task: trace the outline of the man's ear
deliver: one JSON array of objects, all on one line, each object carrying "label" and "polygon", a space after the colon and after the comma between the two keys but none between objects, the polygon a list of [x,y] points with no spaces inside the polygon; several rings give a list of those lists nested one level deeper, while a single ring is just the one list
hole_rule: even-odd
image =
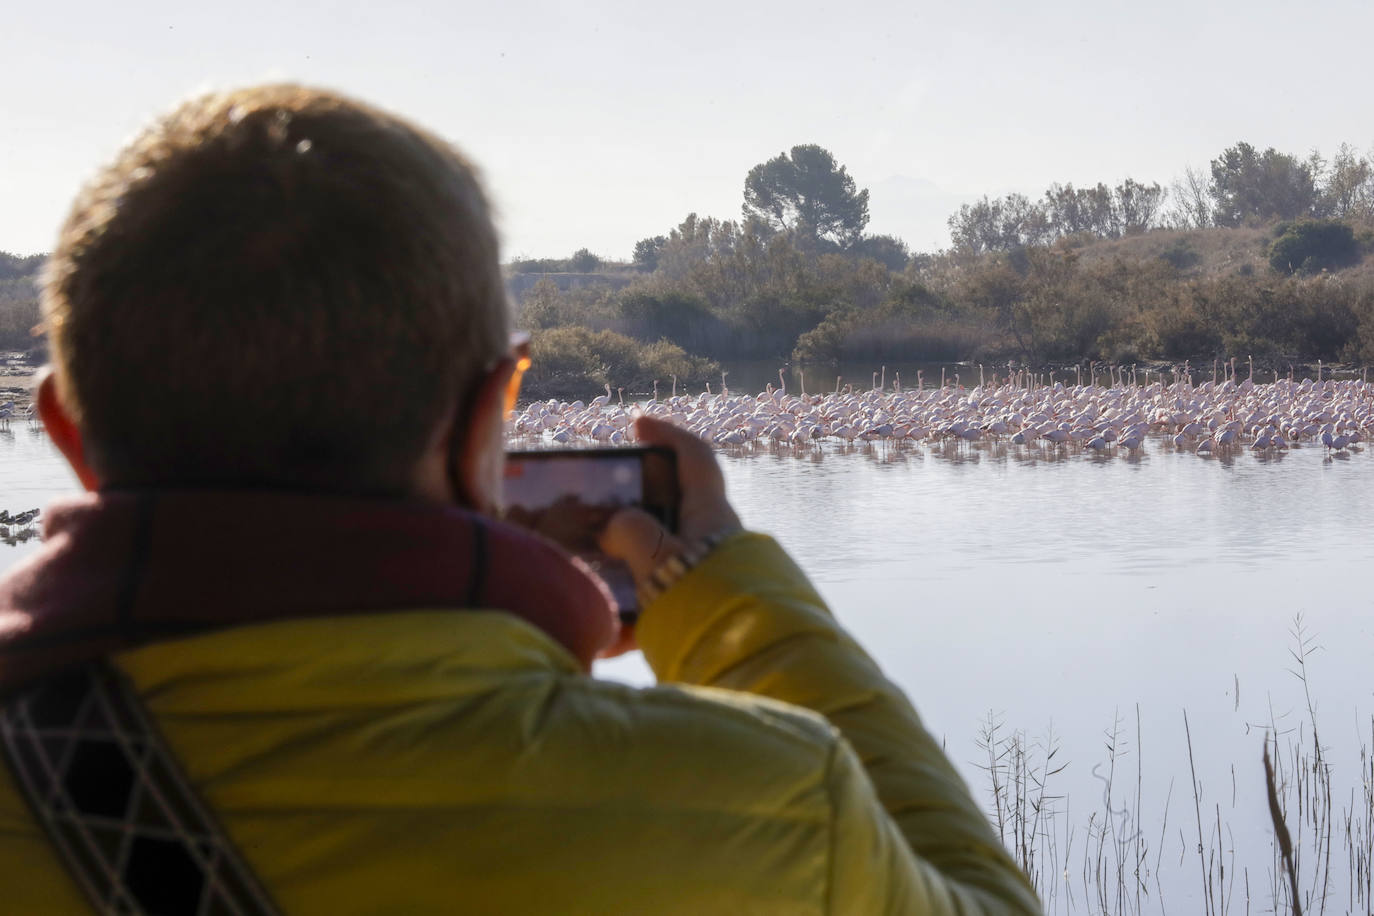
[{"label": "man's ear", "polygon": [[63,455],[84,488],[89,491],[99,490],[100,481],[86,460],[83,438],[80,430],[61,401],[56,376],[50,368],[41,369],[37,390],[37,411],[48,434]]},{"label": "man's ear", "polygon": [[456,499],[460,504],[489,515],[498,515],[502,508],[501,496],[504,468],[505,406],[507,389],[516,364],[508,358],[503,360],[483,378],[466,411],[466,416],[457,418],[451,433],[449,476]]}]

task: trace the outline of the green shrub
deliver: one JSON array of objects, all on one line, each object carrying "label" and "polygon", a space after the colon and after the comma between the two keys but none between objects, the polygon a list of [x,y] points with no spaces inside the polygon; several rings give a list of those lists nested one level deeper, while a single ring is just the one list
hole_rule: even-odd
[{"label": "green shrub", "polygon": [[38,291],[34,277],[30,275],[0,279],[0,349],[13,350],[29,350],[38,343],[33,331],[41,321]]},{"label": "green shrub", "polygon": [[564,327],[533,331],[531,342],[531,365],[525,376],[522,395],[536,399],[558,397],[570,399],[594,397],[607,382],[607,366],[599,357],[594,346],[594,333],[583,327]]},{"label": "green shrub", "polygon": [[677,292],[654,293],[641,290],[626,290],[617,299],[614,310],[619,315],[613,322],[615,329],[644,342],[666,338],[692,350],[714,349],[713,345],[722,334],[721,322],[699,296]]},{"label": "green shrub", "polygon": [[596,271],[602,264],[602,259],[585,247],[575,252],[568,261],[572,271],[580,273],[590,273]]},{"label": "green shrub", "polygon": [[878,362],[965,361],[994,350],[1001,344],[1000,335],[987,322],[966,314],[952,314],[946,305],[916,304],[922,297],[920,291],[908,289],[876,310],[849,310],[833,312],[812,329],[800,336],[791,356],[797,362],[834,365],[843,362],[868,361]]},{"label": "green shrub", "polygon": [[1159,258],[1172,266],[1180,272],[1194,266],[1202,259],[1186,236],[1180,236],[1169,244],[1160,254]]},{"label": "green shrub", "polygon": [[557,398],[586,400],[603,393],[607,383],[614,389],[625,388],[627,396],[641,396],[652,391],[654,380],[667,384],[675,374],[680,386],[700,389],[708,382],[720,378],[720,366],[713,361],[691,355],[672,342],[664,340],[646,344],[612,331],[595,331],[579,326],[534,330],[531,343],[531,366],[525,377],[524,396],[533,399]]},{"label": "green shrub", "polygon": [[1291,275],[1297,272],[1315,273],[1325,269],[1334,270],[1356,263],[1360,257],[1359,248],[1351,226],[1343,222],[1327,220],[1304,220],[1280,225],[1278,236],[1269,248],[1269,261],[1274,270]]},{"label": "green shrub", "polygon": [[1208,356],[1218,353],[1222,344],[1221,336],[1190,301],[1172,302],[1149,312],[1143,318],[1145,333],[1141,355],[1177,360]]}]

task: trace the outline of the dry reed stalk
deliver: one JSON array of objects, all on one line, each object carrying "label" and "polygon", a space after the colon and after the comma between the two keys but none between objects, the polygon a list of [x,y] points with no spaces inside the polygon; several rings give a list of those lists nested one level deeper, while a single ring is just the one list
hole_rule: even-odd
[{"label": "dry reed stalk", "polygon": [[1186,708],[1183,713],[1193,793],[1195,804],[1196,818],[1198,837],[1197,850],[1202,873],[1202,884],[1205,912],[1209,916],[1215,913],[1209,886],[1210,871],[1205,858],[1200,807],[1200,787],[1197,780],[1194,756],[1187,713]]},{"label": "dry reed stalk", "polygon": [[1263,753],[1263,762],[1265,770],[1269,809],[1282,860],[1289,880],[1293,916],[1301,916],[1297,873],[1294,858],[1292,841],[1281,811],[1274,772],[1269,753],[1268,742],[1266,738]]},{"label": "dry reed stalk", "polygon": [[[1142,711],[1136,706],[1136,781],[1133,812],[1129,790],[1120,792],[1114,784],[1120,756],[1129,752],[1119,714],[1104,733],[1107,756],[1091,772],[1103,786],[1101,802],[1091,807],[1087,826],[1072,821],[1069,796],[1050,794],[1048,780],[1065,770],[1052,730],[1045,740],[1028,741],[1023,731],[1008,731],[1002,721],[990,714],[979,737],[994,798],[989,812],[1010,852],[1027,872],[1049,913],[1140,914],[1157,909],[1164,914],[1179,909],[1165,903],[1165,885],[1177,893],[1185,883],[1189,847],[1196,843],[1206,916],[1228,916],[1231,910],[1250,910],[1318,916],[1339,899],[1340,881],[1348,881],[1346,913],[1374,913],[1374,715],[1360,744],[1358,783],[1337,813],[1331,751],[1321,743],[1307,661],[1317,648],[1300,617],[1295,619],[1292,673],[1302,682],[1304,702],[1293,725],[1270,704],[1263,755],[1266,803],[1274,832],[1273,862],[1252,890],[1248,867],[1231,827],[1214,801],[1213,821],[1205,825],[1200,814],[1204,788],[1198,777],[1189,710],[1182,710],[1195,811],[1196,839],[1190,841],[1176,825],[1180,856],[1164,865],[1174,780],[1170,780],[1160,823],[1158,845],[1151,856],[1141,822],[1143,796]],[[1337,845],[1344,843],[1348,877],[1331,873]],[[1230,765],[1233,818],[1240,796],[1235,764]],[[1195,903],[1184,903],[1184,911],[1196,913]]]}]

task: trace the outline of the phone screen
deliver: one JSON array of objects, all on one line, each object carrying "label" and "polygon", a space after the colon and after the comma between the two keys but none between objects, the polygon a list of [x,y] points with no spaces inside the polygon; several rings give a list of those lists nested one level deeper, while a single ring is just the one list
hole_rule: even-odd
[{"label": "phone screen", "polygon": [[638,506],[653,515],[671,531],[676,531],[678,496],[675,456],[671,450],[656,448],[527,451],[507,453],[504,487],[505,519],[551,539],[587,563],[608,585],[624,621],[633,622],[639,612],[633,579],[627,567],[600,552],[596,537],[612,513],[627,506]]}]

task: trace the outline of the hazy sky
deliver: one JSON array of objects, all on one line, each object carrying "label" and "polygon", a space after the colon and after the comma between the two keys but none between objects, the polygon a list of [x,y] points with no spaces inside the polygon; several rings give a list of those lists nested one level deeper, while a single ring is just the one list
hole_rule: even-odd
[{"label": "hazy sky", "polygon": [[748,168],[800,142],[827,146],[871,195],[871,231],[897,234],[921,251],[947,246],[946,218],[961,202],[1017,189],[1037,197],[1050,182],[1172,181],[1187,165],[1202,166],[1237,139],[1294,153],[1374,145],[1374,86],[1369,62],[1374,13],[1372,0],[1156,0],[1130,3],[1101,0],[828,3],[762,2],[619,3],[290,2],[12,3],[0,27],[0,250],[27,253],[49,250],[65,208],[81,182],[148,118],[198,90],[281,78],[335,87],[415,117],[465,148],[483,167],[500,212],[507,256],[561,256],[583,245],[606,257],[628,257],[636,239],[665,232],[690,212],[736,218]]}]

